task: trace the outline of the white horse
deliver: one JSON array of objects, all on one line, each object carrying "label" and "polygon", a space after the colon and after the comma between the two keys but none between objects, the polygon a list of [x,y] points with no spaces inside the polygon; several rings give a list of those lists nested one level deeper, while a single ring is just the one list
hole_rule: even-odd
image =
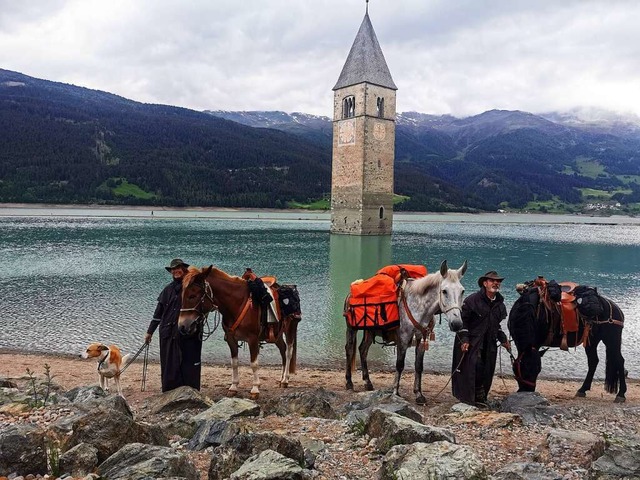
[{"label": "white horse", "polygon": [[[456,332],[462,328],[461,312],[464,290],[461,280],[467,269],[467,260],[458,270],[449,270],[445,259],[441,265],[439,271],[418,279],[407,279],[401,289],[399,303],[400,323],[398,328],[390,331],[378,330],[365,330],[359,348],[363,380],[368,391],[374,389],[370,380],[367,363],[368,351],[376,336],[381,337],[384,342],[395,342],[397,351],[395,376],[393,392],[398,396],[400,379],[405,366],[406,353],[415,338],[416,344],[414,386],[413,391],[416,397],[416,403],[421,405],[426,403],[426,399],[422,393],[422,379],[424,354],[435,325],[435,315],[441,313],[446,315],[450,330]],[[355,366],[355,354],[358,330],[347,325],[346,358],[346,388],[352,391],[353,387],[351,376]]]}]

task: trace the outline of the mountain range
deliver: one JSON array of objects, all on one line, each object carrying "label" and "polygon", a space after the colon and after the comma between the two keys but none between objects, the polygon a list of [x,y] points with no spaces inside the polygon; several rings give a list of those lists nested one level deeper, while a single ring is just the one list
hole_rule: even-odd
[{"label": "mountain range", "polygon": [[[171,106],[144,104],[104,92],[30,77],[0,68],[0,202],[140,204],[180,206],[279,207],[308,205],[329,198],[332,136],[332,119],[302,113],[197,111]],[[503,209],[551,211],[605,210],[640,213],[640,118],[592,109],[578,109],[568,112],[551,112],[537,115],[519,111],[494,110],[464,118],[408,112],[397,114],[394,186],[399,202],[395,209],[422,211],[477,211]]]}]

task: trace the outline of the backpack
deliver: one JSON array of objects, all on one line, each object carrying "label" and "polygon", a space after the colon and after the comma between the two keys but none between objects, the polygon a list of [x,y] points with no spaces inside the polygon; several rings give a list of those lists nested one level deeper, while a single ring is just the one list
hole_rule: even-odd
[{"label": "backpack", "polygon": [[595,318],[603,314],[604,308],[599,299],[599,296],[595,287],[584,286],[582,285],[575,288],[573,292],[576,298],[577,308],[582,315],[587,318]]},{"label": "backpack", "polygon": [[279,285],[278,290],[278,299],[283,318],[292,315],[298,319],[301,319],[301,309],[299,293],[296,285]]}]

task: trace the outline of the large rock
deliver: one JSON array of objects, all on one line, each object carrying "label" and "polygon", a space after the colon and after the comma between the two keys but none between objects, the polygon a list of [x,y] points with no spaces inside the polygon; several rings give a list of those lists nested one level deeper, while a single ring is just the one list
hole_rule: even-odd
[{"label": "large rock", "polygon": [[300,441],[269,432],[263,433],[245,433],[237,435],[227,442],[214,450],[209,470],[209,480],[219,480],[227,478],[235,471],[250,457],[266,450],[272,450],[290,459],[300,466],[305,465],[305,453]]},{"label": "large rock", "polygon": [[94,446],[98,451],[98,458],[100,462],[112,455],[127,443],[144,443],[168,446],[168,441],[159,427],[136,422],[129,417],[115,410],[104,410],[98,409],[86,414],[74,423],[72,433],[62,449],[66,451],[81,443],[86,443]]},{"label": "large rock", "polygon": [[9,475],[15,472],[19,474],[47,474],[47,459],[44,435],[36,427],[17,425],[5,428],[0,431],[0,475]]},{"label": "large rock", "polygon": [[298,392],[289,394],[269,402],[265,407],[265,413],[270,414],[275,414],[281,416],[294,415],[298,415],[302,417],[311,417],[331,419],[335,419],[340,418],[333,408],[332,403],[337,397],[335,393],[320,388],[316,390],[308,392]]},{"label": "large rock", "polygon": [[64,393],[63,396],[72,402],[79,404],[89,402],[93,400],[105,398],[107,397],[107,394],[101,387],[93,385],[95,386],[79,386],[72,389]]},{"label": "large rock", "polygon": [[225,397],[212,405],[206,410],[194,416],[194,420],[198,423],[209,420],[220,420],[227,421],[234,418],[256,416],[260,416],[260,406],[256,403],[250,400]]},{"label": "large rock", "polygon": [[632,479],[640,479],[640,436],[636,435],[623,438],[619,437],[615,437],[608,440],[606,449],[603,455],[591,464],[590,473],[590,479],[595,480]]},{"label": "large rock", "polygon": [[184,455],[170,448],[132,443],[125,446],[99,465],[98,472],[101,477],[111,480],[132,480],[165,479],[173,477],[189,480],[199,480],[200,476],[192,462]]},{"label": "large rock", "polygon": [[406,417],[420,423],[423,423],[423,417],[412,405],[404,399],[390,392],[380,391],[362,392],[357,395],[357,400],[347,403],[343,408],[347,415],[345,419],[348,425],[353,426],[364,423],[374,408],[380,408]]},{"label": "large rock", "polygon": [[384,456],[381,468],[378,473],[380,480],[484,480],[488,478],[485,467],[468,447],[453,444],[445,441],[432,443],[414,443],[410,445],[401,445],[395,446]]},{"label": "large rock", "polygon": [[419,442],[428,443],[440,441],[447,441],[451,443],[455,443],[455,437],[453,433],[445,429],[421,424],[405,417],[385,410],[380,408],[374,408],[365,425],[365,433],[378,439],[377,444],[378,451],[382,452],[386,452],[395,445],[408,444]]},{"label": "large rock", "polygon": [[307,478],[302,468],[294,461],[272,450],[265,450],[259,454],[250,458],[235,472],[229,477],[232,480],[302,480]]},{"label": "large rock", "polygon": [[197,390],[191,387],[183,386],[148,398],[145,403],[145,407],[149,412],[154,414],[178,410],[191,409],[207,409],[213,402]]},{"label": "large rock", "polygon": [[118,395],[108,395],[98,386],[83,387],[77,387],[65,393],[64,397],[68,399],[76,409],[84,412],[96,409],[115,410],[133,419],[133,414],[128,404],[124,398]]},{"label": "large rock", "polygon": [[198,429],[194,435],[190,440],[187,446],[190,450],[203,450],[211,446],[217,447],[228,441],[240,433],[239,427],[233,423],[223,420],[207,420],[200,423]]},{"label": "large rock", "polygon": [[593,461],[600,457],[604,453],[605,447],[605,442],[603,438],[586,431],[576,430],[571,430],[553,429],[548,433],[546,441],[542,447],[537,459],[547,462],[565,462],[575,464],[585,468],[589,467]]},{"label": "large rock", "polygon": [[506,465],[491,476],[491,480],[562,480],[563,475],[553,470],[548,468],[544,465],[539,463],[531,463],[519,462]]},{"label": "large rock", "polygon": [[85,443],[81,443],[72,448],[60,456],[59,463],[59,468],[62,473],[66,473],[71,475],[74,477],[80,477],[85,476],[94,471],[98,464],[98,451],[94,446]]},{"label": "large rock", "polygon": [[551,406],[547,399],[537,392],[517,392],[508,396],[502,403],[500,409],[501,412],[512,413],[520,415],[524,424],[529,425],[533,424],[552,425],[555,423],[554,416],[561,415],[568,415],[566,410]]},{"label": "large rock", "polygon": [[198,425],[193,416],[187,413],[177,414],[175,418],[163,421],[158,424],[165,435],[170,438],[176,435],[188,439],[193,437],[196,433],[198,429]]}]

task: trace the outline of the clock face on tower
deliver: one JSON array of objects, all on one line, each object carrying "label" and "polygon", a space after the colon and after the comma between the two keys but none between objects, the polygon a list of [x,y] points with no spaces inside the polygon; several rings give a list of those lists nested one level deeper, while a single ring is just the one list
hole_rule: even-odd
[{"label": "clock face on tower", "polygon": [[338,145],[355,145],[355,135],[356,129],[355,123],[356,119],[350,119],[339,122],[338,127]]},{"label": "clock face on tower", "polygon": [[379,122],[374,125],[373,134],[374,134],[374,138],[378,140],[382,140],[385,138],[386,132],[386,128],[384,123]]}]

